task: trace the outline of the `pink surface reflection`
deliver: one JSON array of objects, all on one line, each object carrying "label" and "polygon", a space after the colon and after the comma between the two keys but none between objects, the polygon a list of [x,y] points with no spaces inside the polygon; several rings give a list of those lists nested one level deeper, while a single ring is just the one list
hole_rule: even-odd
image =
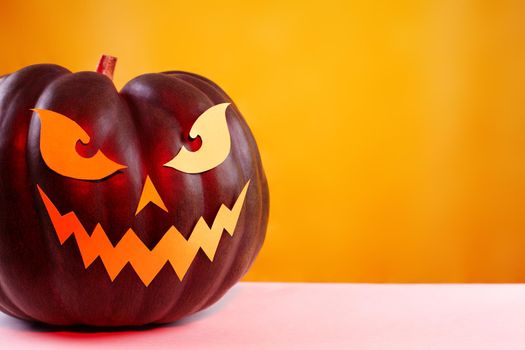
[{"label": "pink surface reflection", "polygon": [[138,349],[154,347],[160,349],[390,349],[524,349],[523,325],[525,320],[525,285],[397,285],[343,284],[265,283],[240,283],[217,304],[209,309],[176,323],[159,327],[145,327],[138,329],[120,329],[112,331],[82,328],[70,329],[31,325],[7,316],[0,316],[0,348],[30,349]]}]

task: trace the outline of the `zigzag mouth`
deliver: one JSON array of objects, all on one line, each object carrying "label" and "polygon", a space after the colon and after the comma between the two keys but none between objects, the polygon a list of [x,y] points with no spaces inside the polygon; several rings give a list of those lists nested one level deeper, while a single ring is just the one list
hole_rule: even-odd
[{"label": "zigzag mouth", "polygon": [[90,236],[73,211],[62,215],[40,186],[36,185],[38,189],[61,245],[71,236],[75,237],[80,252],[86,269],[94,262],[96,258],[100,257],[111,280],[113,282],[128,262],[146,287],[147,287],[160,271],[165,264],[169,261],[180,281],[184,278],[199,249],[203,251],[212,263],[220,240],[224,230],[232,237],[245,200],[250,181],[247,181],[231,210],[222,204],[210,228],[202,217],[200,217],[187,240],[174,226],[170,227],[154,248],[150,250],[135,233],[132,229],[128,230],[117,244],[113,246],[101,225],[98,223]]}]

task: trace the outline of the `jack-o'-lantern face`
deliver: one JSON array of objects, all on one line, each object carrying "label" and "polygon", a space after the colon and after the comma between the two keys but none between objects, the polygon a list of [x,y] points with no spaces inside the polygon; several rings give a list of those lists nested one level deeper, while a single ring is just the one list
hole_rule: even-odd
[{"label": "jack-o'-lantern face", "polygon": [[0,79],[0,283],[0,310],[20,318],[58,325],[126,326],[172,322],[209,306],[219,300],[248,270],[264,243],[269,211],[268,185],[255,139],[246,121],[232,99],[214,82],[197,74],[179,71],[142,74],[130,80],[119,90],[111,80],[117,58],[103,55],[95,72],[72,72],[55,64],[38,64],[24,68]]},{"label": "jack-o'-lantern face", "polygon": [[[232,208],[228,209],[223,203],[209,226],[203,217],[199,217],[187,240],[174,225],[169,227],[152,249],[148,248],[130,227],[115,246],[109,240],[104,228],[98,222],[91,234],[85,228],[74,211],[62,213],[58,210],[51,197],[41,185],[37,184],[38,190],[57,235],[60,245],[74,235],[86,270],[96,258],[100,257],[112,281],[116,278],[127,263],[131,265],[143,283],[148,286],[165,264],[169,262],[180,280],[184,278],[199,249],[202,249],[212,262],[224,229],[232,236],[243,206],[250,181],[248,180],[238,195]],[[101,148],[88,154],[82,149],[90,144],[91,136],[79,125],[67,116],[51,110],[33,108],[40,121],[40,153],[43,161],[49,169],[61,176],[80,181],[95,181],[104,182],[126,169],[127,164],[121,164],[107,156]],[[226,112],[230,103],[220,103],[209,108],[197,117],[187,136],[192,140],[199,138],[200,142],[198,149],[192,150],[182,146],[172,159],[161,165],[171,171],[178,171],[189,174],[199,174],[219,166],[228,157],[231,147],[231,139],[226,116]],[[135,216],[139,214],[150,202],[169,214],[169,210],[151,178],[146,175],[139,200],[136,204]]]}]

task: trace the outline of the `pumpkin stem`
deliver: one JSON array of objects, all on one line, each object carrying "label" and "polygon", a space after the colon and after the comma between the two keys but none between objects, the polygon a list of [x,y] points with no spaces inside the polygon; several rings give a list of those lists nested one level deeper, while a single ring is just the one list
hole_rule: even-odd
[{"label": "pumpkin stem", "polygon": [[113,80],[114,71],[116,66],[117,58],[113,56],[107,55],[102,55],[99,60],[96,70],[97,73],[100,73],[105,75],[112,80]]}]

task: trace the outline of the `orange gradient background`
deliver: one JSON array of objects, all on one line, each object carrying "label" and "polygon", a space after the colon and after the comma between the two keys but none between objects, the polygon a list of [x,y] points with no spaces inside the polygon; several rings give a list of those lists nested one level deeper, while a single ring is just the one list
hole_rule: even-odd
[{"label": "orange gradient background", "polygon": [[271,212],[266,245],[245,280],[258,281],[425,282],[525,282],[525,3],[518,1],[289,1],[64,1],[0,1],[0,75],[30,64],[46,62],[60,64],[74,71],[94,69],[100,53],[119,56],[115,80],[117,88],[138,74],[176,69],[192,71],[213,79],[232,96],[248,121],[258,141],[271,189]]}]

